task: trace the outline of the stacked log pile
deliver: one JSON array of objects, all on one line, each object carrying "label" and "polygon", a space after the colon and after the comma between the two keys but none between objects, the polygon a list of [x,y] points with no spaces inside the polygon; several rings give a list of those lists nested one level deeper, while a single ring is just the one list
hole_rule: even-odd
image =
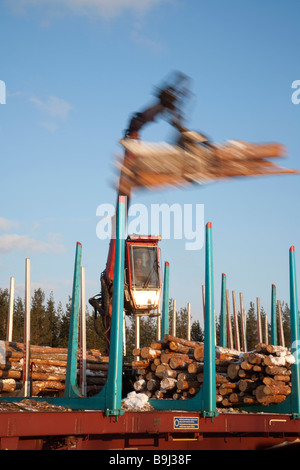
[{"label": "stacked log pile", "polygon": [[[30,364],[31,396],[62,396],[65,388],[65,383],[67,363],[67,348],[59,348],[36,346],[32,345],[30,348]],[[0,362],[0,396],[5,396],[14,395],[20,393],[23,385],[23,369],[24,345],[20,343],[1,341],[3,353]],[[87,397],[97,393],[101,390],[107,379],[108,365],[108,356],[102,356],[99,350],[88,350],[86,356],[86,371]],[[80,364],[78,360],[78,384],[79,382],[79,372]]]},{"label": "stacked log pile", "polygon": [[[286,347],[258,344],[253,351],[245,353],[217,346],[215,350],[216,366],[216,398],[218,407],[236,407],[247,404],[260,404],[265,405],[283,402],[291,391],[291,365],[294,361],[294,357]],[[195,395],[201,388],[203,381],[204,357],[204,344],[175,337],[166,334],[162,341],[154,342],[148,347],[133,351],[134,356],[140,356],[140,360],[131,362],[137,374],[133,386],[135,391],[147,394],[149,398],[188,399]]]},{"label": "stacked log pile", "polygon": [[[140,361],[132,361],[132,366],[138,373],[136,382],[134,382],[134,387],[135,391],[143,392],[152,398],[186,399],[195,395],[200,389],[203,382],[204,356],[204,343],[183,339],[169,335],[165,335],[162,341],[152,343],[150,347],[144,347],[140,351],[134,350],[132,355],[140,356]],[[216,379],[217,387],[229,382],[227,375],[227,367],[233,362],[239,360],[240,352],[226,348],[216,347]]]},{"label": "stacked log pile", "polygon": [[259,343],[254,350],[247,353],[242,354],[239,361],[231,364],[228,368],[227,374],[231,383],[235,383],[237,387],[235,391],[226,397],[225,406],[230,406],[242,404],[259,404],[264,405],[282,403],[291,392],[291,365],[295,362],[295,358],[287,348],[280,346],[268,345]]}]

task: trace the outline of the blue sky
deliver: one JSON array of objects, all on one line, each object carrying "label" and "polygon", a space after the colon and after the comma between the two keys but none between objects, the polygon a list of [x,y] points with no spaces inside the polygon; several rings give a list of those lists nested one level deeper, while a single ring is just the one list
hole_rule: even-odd
[{"label": "blue sky", "polygon": [[[292,82],[300,80],[299,59],[299,0],[280,1],[194,0],[122,0],[59,0],[5,0],[0,3],[0,79],[6,83],[6,104],[0,106],[1,173],[0,248],[0,287],[9,287],[10,275],[16,278],[16,295],[24,295],[25,257],[31,258],[31,288],[43,287],[47,295],[53,290],[55,300],[65,304],[71,293],[76,241],[83,244],[83,264],[86,268],[86,298],[99,292],[99,276],[106,263],[108,242],[96,238],[97,208],[102,203],[116,203],[114,162],[122,151],[119,141],[132,113],[151,103],[153,89],[173,70],[179,70],[191,77],[194,98],[189,109],[188,127],[205,132],[215,142],[238,139],[254,142],[280,142],[288,148],[288,158],[279,162],[286,167],[300,169],[299,156],[300,105],[292,103]],[[246,309],[259,296],[265,311],[270,315],[271,285],[276,284],[278,298],[289,303],[288,253],[291,245],[295,245],[297,261],[300,229],[298,204],[300,191],[298,174],[226,181],[200,187],[134,193],[133,203],[204,204],[205,222],[212,221],[216,312],[219,312],[222,273],[226,273],[228,291],[243,292]],[[183,307],[190,301],[193,319],[202,319],[202,300],[201,287],[204,282],[204,250],[185,251],[185,240],[164,240],[161,244],[163,261],[170,262],[170,296],[177,300],[177,306]],[[140,135],[145,140],[161,141],[171,139],[172,131],[164,121],[159,120]]]}]

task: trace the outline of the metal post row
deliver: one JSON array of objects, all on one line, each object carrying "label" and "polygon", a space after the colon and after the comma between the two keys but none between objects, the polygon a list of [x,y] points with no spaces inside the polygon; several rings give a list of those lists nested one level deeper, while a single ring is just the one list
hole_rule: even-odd
[{"label": "metal post row", "polygon": [[[124,412],[121,407],[122,397],[123,341],[124,274],[126,200],[125,196],[119,196],[116,229],[116,253],[112,308],[111,341],[107,382],[99,393],[91,397],[84,397],[77,384],[77,358],[80,302],[82,245],[78,242],[76,248],[71,315],[70,324],[66,380],[64,397],[46,397],[49,403],[67,407],[74,410],[101,410],[108,416],[121,416]],[[216,371],[215,354],[216,348],[215,329],[212,234],[212,225],[209,221],[206,226],[205,255],[205,311],[204,332],[205,336],[204,347],[204,377],[202,386],[197,394],[188,400],[154,399],[149,398],[149,402],[155,410],[177,410],[201,412],[204,417],[209,417],[213,420],[219,414],[216,406]],[[289,254],[291,331],[291,351],[296,359],[292,366],[291,380],[293,389],[284,402],[274,405],[269,405],[267,410],[262,405],[252,406],[243,405],[243,408],[251,412],[265,412],[291,414],[293,418],[300,419],[300,402],[299,325],[295,257],[295,248],[291,246]],[[164,333],[168,322],[168,313],[169,265],[165,264],[165,286],[162,330]],[[226,279],[223,275],[222,296],[222,311],[225,316],[225,303]],[[21,400],[25,397],[0,397],[5,401],[16,401]],[[224,326],[223,337],[223,344],[226,344],[226,331]],[[45,397],[31,397],[32,399],[44,401]]]}]

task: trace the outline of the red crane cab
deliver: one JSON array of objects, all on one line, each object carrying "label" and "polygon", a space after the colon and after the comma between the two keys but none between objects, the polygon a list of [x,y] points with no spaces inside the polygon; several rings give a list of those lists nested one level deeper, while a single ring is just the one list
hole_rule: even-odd
[{"label": "red crane cab", "polygon": [[161,239],[161,236],[151,235],[137,235],[129,235],[125,241],[125,285],[124,308],[127,314],[146,315],[155,314],[155,310],[159,308],[161,293],[160,253],[158,243]]}]

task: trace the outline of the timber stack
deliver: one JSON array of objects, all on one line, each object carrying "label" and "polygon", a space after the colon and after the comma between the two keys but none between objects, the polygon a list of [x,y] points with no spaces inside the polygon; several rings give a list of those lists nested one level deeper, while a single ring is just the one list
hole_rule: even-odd
[{"label": "timber stack", "polygon": [[[68,352],[67,348],[57,348],[45,346],[38,346],[30,345],[30,364],[31,396],[61,396],[64,394]],[[0,362],[0,396],[9,396],[19,394],[23,386],[24,350],[24,344],[20,343],[1,341],[3,353]],[[93,395],[99,392],[103,387],[106,381],[107,377],[109,359],[108,356],[102,356],[99,350],[92,349],[87,351],[86,356],[86,384],[87,396]],[[79,374],[80,366],[79,355],[80,351],[78,351],[78,385],[79,383]]]},{"label": "timber stack", "polygon": [[[259,343],[252,352],[242,352],[222,347],[216,346],[215,350],[216,372],[216,399],[218,407],[235,407],[254,404],[266,405],[283,402],[291,392],[291,365],[294,361],[294,357],[287,348]],[[133,356],[139,356],[139,360],[132,361],[132,367],[136,372],[136,379],[133,385],[135,391],[145,393],[149,398],[160,399],[187,399],[193,397],[201,388],[203,381],[204,359],[204,343],[183,339],[169,335],[165,335],[162,341],[153,342],[149,347],[133,350]]]}]

